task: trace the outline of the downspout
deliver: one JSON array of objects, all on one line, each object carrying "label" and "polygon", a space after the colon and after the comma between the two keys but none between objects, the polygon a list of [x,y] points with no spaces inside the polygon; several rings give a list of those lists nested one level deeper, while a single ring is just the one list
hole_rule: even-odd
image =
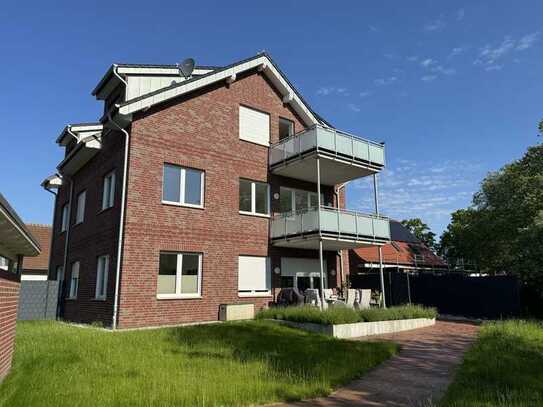
[{"label": "downspout", "polygon": [[[67,272],[68,250],[68,246],[70,234],[71,226],[71,214],[73,194],[73,179],[67,178],[70,183],[70,189],[68,205],[67,225],[65,241],[64,255],[63,268],[63,284],[64,286],[65,277]],[[62,286],[59,294],[62,299]],[[60,306],[58,310],[59,318],[60,316]],[[62,208],[61,210],[61,217],[62,215]],[[62,223],[62,216],[61,221]]]},{"label": "downspout", "polygon": [[[112,328],[114,331],[117,327],[117,323],[119,295],[122,250],[124,233],[124,222],[126,198],[128,162],[128,158],[130,137],[129,133],[115,122],[111,116],[111,112],[108,112],[108,120],[125,135],[125,145],[123,169],[123,181],[121,199],[121,207],[118,242],[116,265],[115,285],[114,298],[112,324]],[[118,76],[116,72],[116,65],[113,72]]]},{"label": "downspout", "polygon": [[[118,70],[118,66],[117,64],[113,64],[113,74],[123,83],[127,86],[127,81],[122,78],[117,71]],[[113,123],[117,126],[117,125],[114,121]],[[110,117],[109,113],[108,116],[109,117]]]},{"label": "downspout", "polygon": [[[342,287],[344,280],[343,260],[342,251],[338,249],[337,253],[339,257],[340,261],[340,271],[339,269],[341,285]],[[334,193],[336,200],[336,204],[339,209],[339,190],[345,187],[347,183],[346,181],[345,183],[341,184],[334,188]]]}]

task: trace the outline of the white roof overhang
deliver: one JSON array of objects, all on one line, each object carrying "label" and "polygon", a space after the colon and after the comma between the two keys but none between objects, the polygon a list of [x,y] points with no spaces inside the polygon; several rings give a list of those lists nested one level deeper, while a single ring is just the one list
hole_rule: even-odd
[{"label": "white roof overhang", "polygon": [[40,254],[40,248],[38,244],[17,215],[4,198],[0,194],[0,255],[16,260],[16,256],[20,255],[32,257]]},{"label": "white roof overhang", "polygon": [[75,138],[79,142],[84,137],[91,135],[97,135],[101,133],[103,129],[103,125],[99,123],[89,123],[87,124],[72,124],[68,125],[64,128],[59,136],[56,141],[60,146],[65,146],[69,143],[71,139]]},{"label": "white roof overhang", "polygon": [[61,174],[70,176],[74,174],[98,153],[102,146],[101,135],[94,134],[83,137],[78,144],[65,158],[58,166],[57,168]]},{"label": "white roof overhang", "polygon": [[62,186],[63,181],[61,176],[58,174],[53,174],[45,179],[41,184],[42,187],[48,189],[57,189],[61,187],[59,186]]}]

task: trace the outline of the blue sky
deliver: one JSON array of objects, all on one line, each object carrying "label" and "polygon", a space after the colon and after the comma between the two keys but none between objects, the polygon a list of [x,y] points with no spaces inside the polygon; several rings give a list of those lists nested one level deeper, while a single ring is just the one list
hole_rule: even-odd
[{"label": "blue sky", "polygon": [[[222,2],[209,0],[205,2],[53,2],[4,2],[0,12],[0,57],[0,114],[3,118],[1,173],[3,177],[0,189],[26,222],[50,223],[52,218],[52,196],[38,187],[42,179],[54,172],[63,152],[53,141],[66,123],[91,121],[100,117],[102,106],[89,94],[111,63],[174,63],[191,56],[201,65],[224,65],[266,49],[313,107],[338,128],[387,144],[387,168],[381,177],[381,212],[396,218],[421,217],[439,234],[448,223],[450,211],[467,206],[485,174],[522,155],[528,146],[538,142],[536,124],[543,116],[542,91],[543,1],[511,1],[443,2],[429,1],[333,2],[328,1]],[[369,209],[372,200],[367,180],[359,180],[348,186],[348,205],[354,209]]]}]

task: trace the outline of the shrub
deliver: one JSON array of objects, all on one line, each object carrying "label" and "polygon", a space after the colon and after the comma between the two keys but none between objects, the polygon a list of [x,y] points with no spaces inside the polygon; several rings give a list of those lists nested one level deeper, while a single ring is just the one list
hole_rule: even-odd
[{"label": "shrub", "polygon": [[257,319],[274,319],[305,323],[313,323],[327,325],[346,324],[360,322],[371,322],[400,319],[423,318],[435,318],[437,314],[436,309],[415,305],[407,305],[405,306],[399,306],[386,309],[375,308],[363,310],[359,310],[343,307],[333,307],[323,311],[318,308],[309,306],[297,307],[275,307],[262,311],[257,314]]}]

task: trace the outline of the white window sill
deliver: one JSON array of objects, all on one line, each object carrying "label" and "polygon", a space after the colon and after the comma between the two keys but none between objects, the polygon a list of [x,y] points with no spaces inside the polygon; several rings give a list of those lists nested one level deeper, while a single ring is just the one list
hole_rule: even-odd
[{"label": "white window sill", "polygon": [[271,292],[252,293],[238,292],[238,297],[243,298],[253,297],[257,298],[268,297],[272,297],[272,296]]},{"label": "white window sill", "polygon": [[267,214],[263,214],[248,212],[239,210],[239,214],[248,216],[252,216],[266,218],[271,218],[271,215]]},{"label": "white window sill", "polygon": [[205,209],[203,205],[184,204],[183,203],[168,201],[161,200],[162,204],[167,205],[179,207],[185,207],[197,209]]},{"label": "white window sill", "polygon": [[199,294],[157,294],[156,298],[162,300],[167,300],[172,299],[170,300],[181,299],[200,299],[203,297]]}]

